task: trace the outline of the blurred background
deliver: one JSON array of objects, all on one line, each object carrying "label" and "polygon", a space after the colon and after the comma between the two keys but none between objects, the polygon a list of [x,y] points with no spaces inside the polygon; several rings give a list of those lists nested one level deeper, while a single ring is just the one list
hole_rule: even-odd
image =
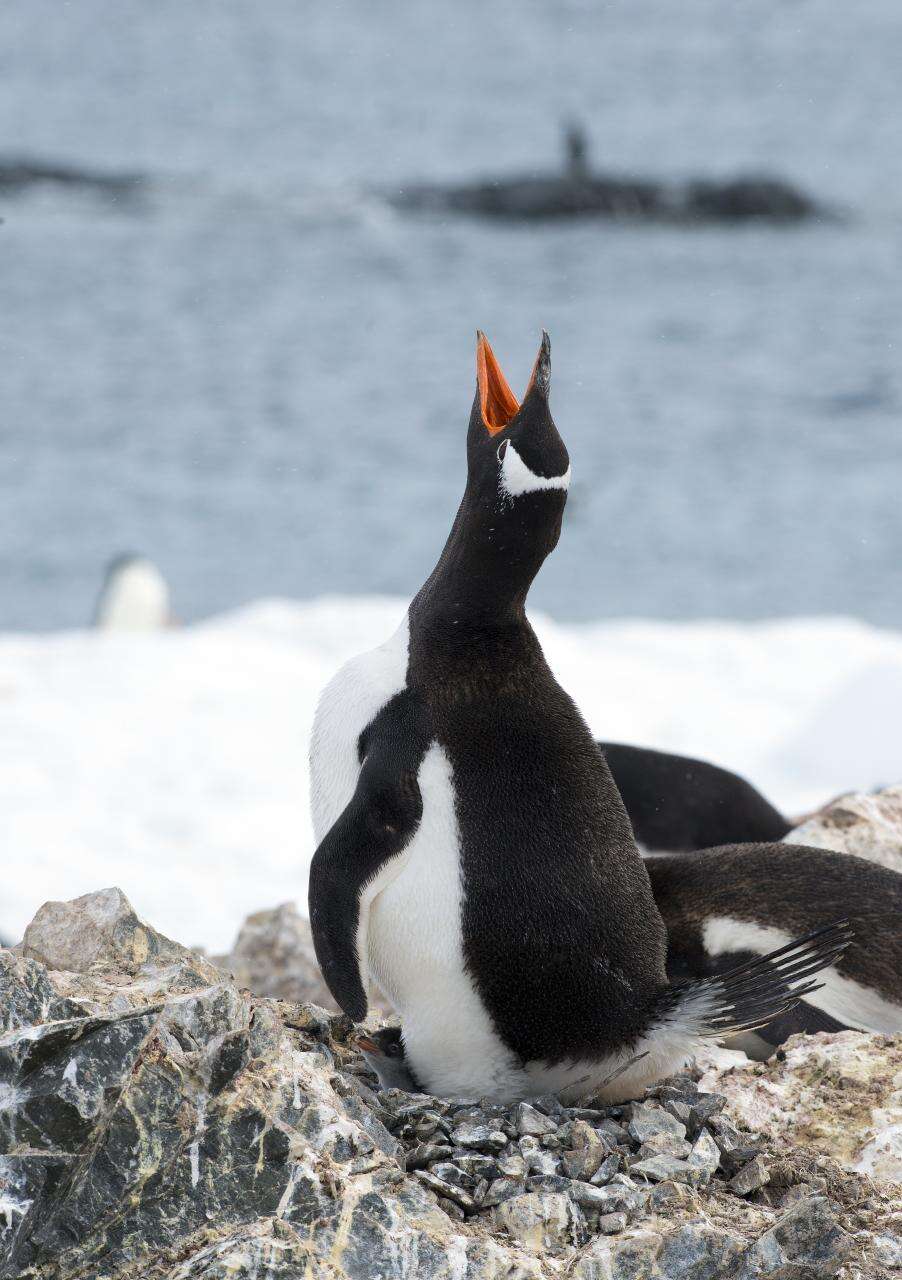
[{"label": "blurred background", "polygon": [[[237,873],[231,910],[170,905],[176,880],[146,890],[173,929],[197,921],[197,938],[224,934],[235,911],[303,890],[303,857],[309,856],[303,759],[314,695],[342,655],[376,641],[434,564],[462,488],[477,325],[487,330],[515,392],[523,392],[543,325],[553,340],[553,408],[575,470],[563,539],[531,597],[559,628],[548,642],[599,733],[721,756],[792,805],[817,801],[829,788],[892,781],[902,700],[900,459],[902,455],[902,8],[893,0],[764,0],[725,7],[719,0],[544,0],[419,5],[230,0],[6,0],[0,11],[0,626],[7,634],[0,656],[0,834],[22,870],[0,926],[14,933],[42,898],[129,877],[128,867],[156,858],[197,875],[251,860],[279,883],[250,890]],[[760,173],[784,180],[816,202],[815,216],[793,221],[503,220],[403,208],[405,194],[428,182],[438,194],[470,182],[559,173],[566,125],[583,125],[591,168],[671,184]],[[149,555],[169,580],[174,611],[187,624],[272,596],[322,603],[252,613],[183,634],[153,648],[145,637],[88,648],[88,637],[26,636],[85,627],[108,559],[126,549]],[[625,618],[650,620],[626,633],[565,625]],[[827,616],[849,621],[796,628],[765,620]],[[38,182],[26,170],[63,165],[67,178]],[[603,661],[612,635],[625,654],[630,669]],[[746,699],[724,710],[725,682]]]}]

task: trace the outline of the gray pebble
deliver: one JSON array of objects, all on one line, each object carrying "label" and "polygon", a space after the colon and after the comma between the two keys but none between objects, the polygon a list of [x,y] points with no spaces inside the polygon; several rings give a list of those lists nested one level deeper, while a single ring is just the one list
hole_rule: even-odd
[{"label": "gray pebble", "polygon": [[438,1196],[450,1201],[465,1211],[470,1212],[474,1211],[476,1206],[472,1196],[465,1190],[446,1182],[429,1171],[417,1170],[414,1176]]},{"label": "gray pebble", "polygon": [[468,1175],[476,1179],[486,1178],[490,1180],[497,1175],[499,1168],[498,1162],[494,1158],[477,1153],[467,1153],[455,1151],[453,1156],[455,1164]]},{"label": "gray pebble", "polygon": [[638,1103],[633,1105],[627,1131],[633,1139],[641,1143],[646,1142],[655,1135],[669,1134],[681,1139],[686,1138],[686,1126],[661,1107],[653,1103]]},{"label": "gray pebble", "polygon": [[453,1142],[462,1147],[493,1152],[499,1152],[506,1146],[507,1138],[503,1133],[487,1126],[468,1122],[464,1122],[453,1129],[451,1135]]},{"label": "gray pebble", "polygon": [[599,1167],[589,1180],[594,1185],[603,1185],[609,1182],[619,1170],[621,1158],[618,1152],[613,1152],[607,1156]]},{"label": "gray pebble", "polygon": [[517,1131],[520,1136],[539,1136],[555,1132],[557,1128],[555,1121],[526,1102],[520,1102],[515,1109],[515,1120]]},{"label": "gray pebble", "polygon": [[599,1215],[597,1223],[597,1228],[600,1234],[616,1234],[622,1232],[627,1227],[627,1215],[621,1212],[607,1213]]},{"label": "gray pebble", "polygon": [[454,1154],[454,1148],[449,1145],[432,1143],[422,1143],[408,1151],[406,1159],[406,1167],[410,1171],[425,1167],[439,1160],[447,1159]]},{"label": "gray pebble", "polygon": [[762,1157],[759,1155],[749,1162],[729,1181],[728,1185],[733,1192],[741,1197],[751,1194],[770,1181],[770,1176]]},{"label": "gray pebble", "polygon": [[501,1203],[506,1200],[523,1193],[524,1189],[524,1182],[517,1179],[502,1177],[491,1182],[481,1201],[482,1207],[490,1207]]}]

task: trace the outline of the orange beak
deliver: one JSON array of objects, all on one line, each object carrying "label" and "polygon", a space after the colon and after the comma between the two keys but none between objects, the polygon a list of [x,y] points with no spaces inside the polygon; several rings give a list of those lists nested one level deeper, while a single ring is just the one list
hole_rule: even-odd
[{"label": "orange beak", "polygon": [[505,428],[517,413],[520,407],[505,378],[489,343],[482,331],[477,331],[477,377],[482,419],[492,437]]},{"label": "orange beak", "polygon": [[354,1041],[355,1045],[358,1049],[377,1054],[381,1054],[381,1050],[377,1043],[365,1035],[361,1035],[356,1037]]}]

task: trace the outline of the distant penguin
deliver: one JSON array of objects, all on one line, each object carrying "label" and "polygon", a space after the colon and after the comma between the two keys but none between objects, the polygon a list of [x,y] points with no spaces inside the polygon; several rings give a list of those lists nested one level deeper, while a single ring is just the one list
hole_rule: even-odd
[{"label": "distant penguin", "polygon": [[632,824],[634,835],[644,853],[685,852],[730,843],[781,840],[792,828],[791,823],[742,777],[718,766],[692,758],[619,743],[599,742]]},{"label": "distant penguin", "polygon": [[407,1061],[400,1027],[387,1027],[356,1038],[355,1043],[371,1070],[376,1074],[383,1089],[395,1088],[410,1093],[421,1092],[420,1086],[412,1074]]},{"label": "distant penguin", "polygon": [[156,630],[171,624],[169,587],[161,572],[153,562],[141,555],[125,554],[115,558],[109,563],[95,610],[94,627],[105,630]]},{"label": "distant penguin", "polygon": [[849,918],[854,934],[851,945],[817,976],[820,985],[792,1010],[759,1029],[757,1038],[742,1045],[755,1055],[756,1042],[764,1043],[765,1056],[791,1033],[849,1028],[888,1034],[902,1033],[902,874],[852,855],[789,844],[751,844],[704,850],[694,855],[653,858],[647,864],[654,896],[668,931],[668,974],[673,981],[710,977],[741,962],[761,956],[821,922],[841,915]]},{"label": "distant penguin", "polygon": [[400,1013],[407,1059],[414,1076],[433,1094],[511,1100],[554,1092],[570,1098],[603,1086],[628,1058],[636,1059],[611,1088],[615,1097],[630,1096],[683,1065],[704,1040],[756,1025],[789,1007],[847,940],[842,924],[792,945],[764,968],[759,961],[713,980],[671,986],[665,974],[666,933],[623,805],[607,765],[573,702],[556,682],[525,614],[526,592],[559,536],[570,475],[570,460],[549,412],[550,344],[545,334],[524,399],[517,403],[483,334],[477,342],[477,389],[467,436],[467,486],[444,550],[398,630],[383,646],[348,663],[328,685],[317,708],[311,746],[311,796],[318,846],[310,867],[309,912],[317,958],[335,1000],[354,1021],[366,1016],[368,986],[377,985]]}]

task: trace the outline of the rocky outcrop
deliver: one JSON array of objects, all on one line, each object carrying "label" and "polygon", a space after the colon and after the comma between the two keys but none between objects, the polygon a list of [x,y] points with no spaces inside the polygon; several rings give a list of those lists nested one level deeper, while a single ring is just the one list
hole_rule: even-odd
[{"label": "rocky outcrop", "polygon": [[[702,1093],[692,1075],[678,1076],[626,1107],[564,1108],[552,1097],[506,1107],[481,1099],[444,1099],[379,1090],[348,1040],[349,1022],[316,1006],[256,996],[137,919],[125,899],[104,894],[43,910],[43,924],[29,929],[29,954],[0,953],[0,1171],[0,1278],[27,1280],[291,1280],[297,1277],[535,1280],[566,1275],[581,1280],[710,1280],[714,1277],[889,1277],[895,1248],[892,1189],[816,1151],[757,1134],[730,1115],[737,1068],[713,1082],[727,1093]],[[47,967],[64,956],[86,966],[83,972]],[[861,1055],[871,1055],[875,1038],[860,1036]],[[57,937],[61,918],[80,940]]]},{"label": "rocky outcrop", "polygon": [[767,1063],[748,1063],[723,1071],[713,1070],[702,1076],[702,1087],[714,1088],[727,1099],[727,1112],[735,1121],[779,1141],[827,1154],[846,1167],[884,1181],[902,1182],[902,1040],[846,1030],[838,1033],[791,1037]]},{"label": "rocky outcrop", "polygon": [[300,915],[294,903],[284,903],[272,909],[259,911],[247,917],[241,928],[232,951],[227,955],[214,958],[215,963],[234,977],[236,983],[257,995],[274,997],[295,1002],[311,1001],[329,1009],[338,1010],[322,977],[315,955],[309,922]]},{"label": "rocky outcrop", "polygon": [[0,194],[6,196],[19,194],[35,188],[49,187],[87,191],[114,200],[132,199],[141,188],[145,180],[141,175],[132,173],[109,173],[86,168],[22,157],[0,157]]},{"label": "rocky outcrop", "polygon": [[850,853],[902,873],[902,785],[896,785],[873,793],[854,793],[839,797],[810,817],[785,837],[785,842]]},{"label": "rocky outcrop", "polygon": [[815,217],[827,219],[834,216],[800,189],[769,175],[744,174],[731,179],[673,182],[598,172],[575,174],[522,175],[488,179],[457,185],[414,183],[392,193],[389,198],[396,207],[412,212],[448,212],[496,220],[530,222],[583,218],[599,218],[687,225],[715,222],[729,225],[759,220],[784,225]]}]

